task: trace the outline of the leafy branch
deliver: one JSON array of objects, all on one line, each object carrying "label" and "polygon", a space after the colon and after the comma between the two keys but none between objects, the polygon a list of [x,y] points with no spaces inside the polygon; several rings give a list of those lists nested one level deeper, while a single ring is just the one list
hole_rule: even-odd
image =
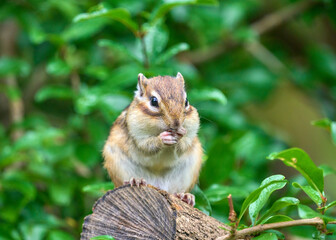
[{"label": "leafy branch", "polygon": [[[100,18],[101,19],[105,19],[117,21],[127,27],[140,42],[142,54],[142,63],[144,68],[147,69],[150,67],[151,61],[151,53],[147,45],[160,50],[159,52],[163,51],[163,46],[153,46],[147,42],[152,40],[147,41],[147,38],[159,38],[156,34],[160,35],[158,31],[155,30],[167,13],[175,7],[179,6],[192,5],[216,5],[218,4],[217,0],[174,0],[159,5],[148,17],[148,22],[141,24],[133,20],[131,15],[129,11],[125,8],[118,8],[110,9],[106,7],[102,4],[99,4],[93,8],[94,10],[90,12],[86,13],[82,13],[76,16],[73,20],[76,23]],[[181,51],[187,50],[186,43],[182,46],[179,44],[161,54],[161,56],[157,56],[157,60],[152,59],[154,63],[161,63],[168,58],[173,56],[177,54]],[[154,36],[147,37],[151,32]],[[157,44],[162,44],[160,39],[159,39]],[[124,46],[121,46],[120,48],[124,49]],[[153,41],[153,45],[155,45],[155,41]]]},{"label": "leafy branch", "polygon": [[[286,227],[299,226],[303,226],[308,225],[315,226],[319,229],[323,229],[325,225],[324,221],[321,219],[317,217],[313,218],[307,219],[302,219],[284,222],[271,223],[267,224],[262,224],[258,225],[248,228],[237,231],[234,235],[235,239],[242,238],[266,231],[266,230],[282,228]],[[229,235],[229,236],[220,237],[215,240],[227,240],[232,239],[233,235]],[[330,224],[336,224],[336,221],[331,221],[327,223]]]},{"label": "leafy branch", "polygon": [[[249,28],[253,32],[255,36],[259,36],[271,30],[288,21],[319,3],[318,1],[307,0],[305,1],[299,1],[283,8],[275,12],[270,13],[261,19],[251,24]],[[245,42],[240,42],[234,39],[233,35],[229,35],[224,38],[211,46],[205,49],[198,49],[188,52],[181,53],[179,56],[180,59],[186,62],[197,65],[206,62],[219,56],[225,53],[228,49],[232,49],[232,48],[244,43]]]},{"label": "leafy branch", "polygon": [[[326,224],[336,224],[336,220],[325,215],[325,210],[330,208],[336,205],[336,201],[326,205],[327,199],[324,195],[324,187],[323,170],[318,168],[310,158],[308,154],[301,149],[293,148],[281,152],[271,154],[268,158],[272,160],[278,159],[288,166],[292,167],[301,173],[303,177],[307,180],[309,186],[302,186],[294,181],[293,186],[302,189],[317,205],[317,212],[304,205],[299,205],[299,200],[292,197],[285,197],[274,202],[270,209],[267,211],[258,219],[259,211],[263,208],[273,191],[283,188],[287,182],[284,176],[280,175],[270,176],[263,181],[258,189],[254,190],[245,200],[242,205],[238,219],[236,217],[231,194],[228,196],[229,204],[229,218],[231,229],[231,234],[217,238],[217,240],[239,239],[248,236],[254,236],[267,230],[295,226],[311,225],[316,227],[321,234],[333,234],[327,231]],[[287,216],[283,215],[272,215],[281,209],[291,205],[297,205],[299,209],[299,216],[304,219],[294,220]],[[248,208],[250,217],[253,226],[237,231],[240,221]]]}]

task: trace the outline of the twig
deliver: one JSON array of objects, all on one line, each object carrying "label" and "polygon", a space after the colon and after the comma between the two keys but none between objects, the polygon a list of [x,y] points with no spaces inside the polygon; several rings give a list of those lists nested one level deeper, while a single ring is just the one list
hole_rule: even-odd
[{"label": "twig", "polygon": [[[236,232],[234,237],[237,239],[240,238],[265,231],[267,230],[281,228],[295,226],[302,226],[306,225],[319,226],[323,226],[324,224],[323,220],[317,217],[315,218],[307,219],[303,219],[290,221],[274,223],[259,225],[241,230]],[[232,239],[233,235],[225,235],[227,236],[220,237],[215,240],[227,240]],[[328,222],[328,224],[336,224],[336,221],[330,221],[332,222]]]},{"label": "twig", "polygon": [[180,61],[185,62],[196,65],[201,64],[217,57],[221,55],[227,51],[228,49],[232,49],[238,46],[239,44],[231,39],[230,37],[226,37],[226,38],[217,43],[214,44],[207,48],[190,51],[183,52],[180,54],[178,54],[178,58]]},{"label": "twig", "polygon": [[80,77],[77,71],[78,70],[74,70],[71,72],[70,79],[72,88],[75,93],[78,93],[80,88]]},{"label": "twig", "polygon": [[[14,75],[10,75],[6,77],[5,76],[4,81],[8,89],[9,89],[15,93],[15,97],[8,97],[9,103],[10,121],[14,124],[21,122],[23,118],[24,112],[24,105],[20,95],[16,77]],[[15,21],[9,20],[4,22],[1,26],[0,35],[0,44],[1,48],[0,51],[2,56],[8,56],[12,57],[15,56],[15,49],[16,37],[18,33],[18,27]],[[19,139],[23,135],[23,131],[20,129],[14,129],[11,135],[12,139],[15,140]]]},{"label": "twig", "polygon": [[[258,34],[260,35],[265,33],[290,20],[294,17],[300,14],[310,8],[319,3],[319,1],[305,0],[303,1],[299,1],[275,12],[271,13],[267,15],[263,18],[251,24],[251,28]],[[179,59],[186,62],[197,65],[215,58],[221,55],[227,51],[227,50],[237,46],[240,44],[229,37],[225,36],[225,38],[220,40],[217,44],[215,44],[208,48],[204,49],[187,52],[182,53],[178,55]]]},{"label": "twig", "polygon": [[[8,89],[12,90],[16,94],[12,97],[8,97],[9,101],[9,105],[10,117],[12,124],[20,123],[22,121],[24,113],[24,107],[23,102],[19,93],[19,91],[16,79],[14,76],[9,76],[5,78],[5,85],[6,83]],[[23,131],[20,129],[15,128],[11,134],[11,137],[14,141],[18,139],[23,135]]]},{"label": "twig", "polygon": [[292,19],[294,17],[305,11],[317,3],[317,1],[307,0],[303,0],[305,1],[299,1],[293,4],[283,8],[278,11],[265,16],[260,20],[256,22],[251,25],[252,29],[258,34],[260,35],[270,30],[275,28],[285,22]]},{"label": "twig", "polygon": [[238,226],[237,219],[237,215],[234,209],[233,203],[232,196],[230,193],[228,197],[227,197],[229,205],[229,215],[228,220],[232,223],[230,224],[231,228],[231,236],[235,236],[236,232],[237,224]]},{"label": "twig", "polygon": [[260,43],[258,41],[255,41],[245,44],[245,49],[249,52],[257,59],[262,63],[271,71],[277,74],[288,76],[289,76],[290,72],[286,66],[273,54],[265,47]]},{"label": "twig", "polygon": [[234,208],[232,199],[232,195],[230,193],[228,197],[227,197],[228,199],[230,211],[229,212],[229,218],[228,218],[231,223],[235,223],[237,219],[236,220],[236,216],[237,216],[235,211]]},{"label": "twig", "polygon": [[324,194],[321,194],[322,204],[321,202],[321,207],[322,209],[321,214],[324,215],[325,214],[325,210],[324,207],[325,207],[327,202],[327,198],[322,195]]}]

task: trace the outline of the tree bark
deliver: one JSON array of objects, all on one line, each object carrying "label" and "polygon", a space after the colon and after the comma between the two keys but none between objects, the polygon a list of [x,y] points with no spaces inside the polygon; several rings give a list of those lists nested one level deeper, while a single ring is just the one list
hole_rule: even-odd
[{"label": "tree bark", "polygon": [[92,214],[85,217],[81,236],[81,240],[88,240],[93,237],[103,235],[109,235],[118,240],[129,239],[194,239],[214,239],[221,236],[230,235],[229,231],[230,227],[203,213],[197,209],[190,206],[174,196],[167,193],[152,186],[144,187],[132,187],[129,185],[125,185],[114,190],[109,191],[95,203]]}]

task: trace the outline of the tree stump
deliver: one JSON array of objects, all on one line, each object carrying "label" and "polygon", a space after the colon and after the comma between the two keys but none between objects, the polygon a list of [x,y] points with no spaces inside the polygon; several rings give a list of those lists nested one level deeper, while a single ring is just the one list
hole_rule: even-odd
[{"label": "tree stump", "polygon": [[157,239],[161,240],[168,239],[197,239],[201,240],[208,239],[216,239],[217,237],[224,236],[229,234],[229,227],[213,218],[208,216],[197,209],[190,206],[174,196],[167,193],[152,186],[142,187],[132,187],[129,185],[125,185],[116,189],[109,191],[94,204],[92,214],[85,217],[83,225],[83,230],[81,234],[81,240],[89,240],[93,237],[103,235],[109,235],[118,240],[135,239]]}]

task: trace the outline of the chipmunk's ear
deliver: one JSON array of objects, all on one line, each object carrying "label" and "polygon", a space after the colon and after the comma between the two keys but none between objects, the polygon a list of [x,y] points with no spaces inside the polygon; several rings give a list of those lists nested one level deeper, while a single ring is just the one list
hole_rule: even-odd
[{"label": "chipmunk's ear", "polygon": [[176,80],[177,79],[184,81],[184,79],[181,73],[179,71],[176,76]]},{"label": "chipmunk's ear", "polygon": [[141,97],[143,96],[145,89],[146,88],[148,79],[141,73],[138,74],[138,78],[137,91],[135,93],[136,96]]},{"label": "chipmunk's ear", "polygon": [[184,85],[184,79],[181,73],[179,72],[178,72],[175,78],[183,83],[183,87]]}]

